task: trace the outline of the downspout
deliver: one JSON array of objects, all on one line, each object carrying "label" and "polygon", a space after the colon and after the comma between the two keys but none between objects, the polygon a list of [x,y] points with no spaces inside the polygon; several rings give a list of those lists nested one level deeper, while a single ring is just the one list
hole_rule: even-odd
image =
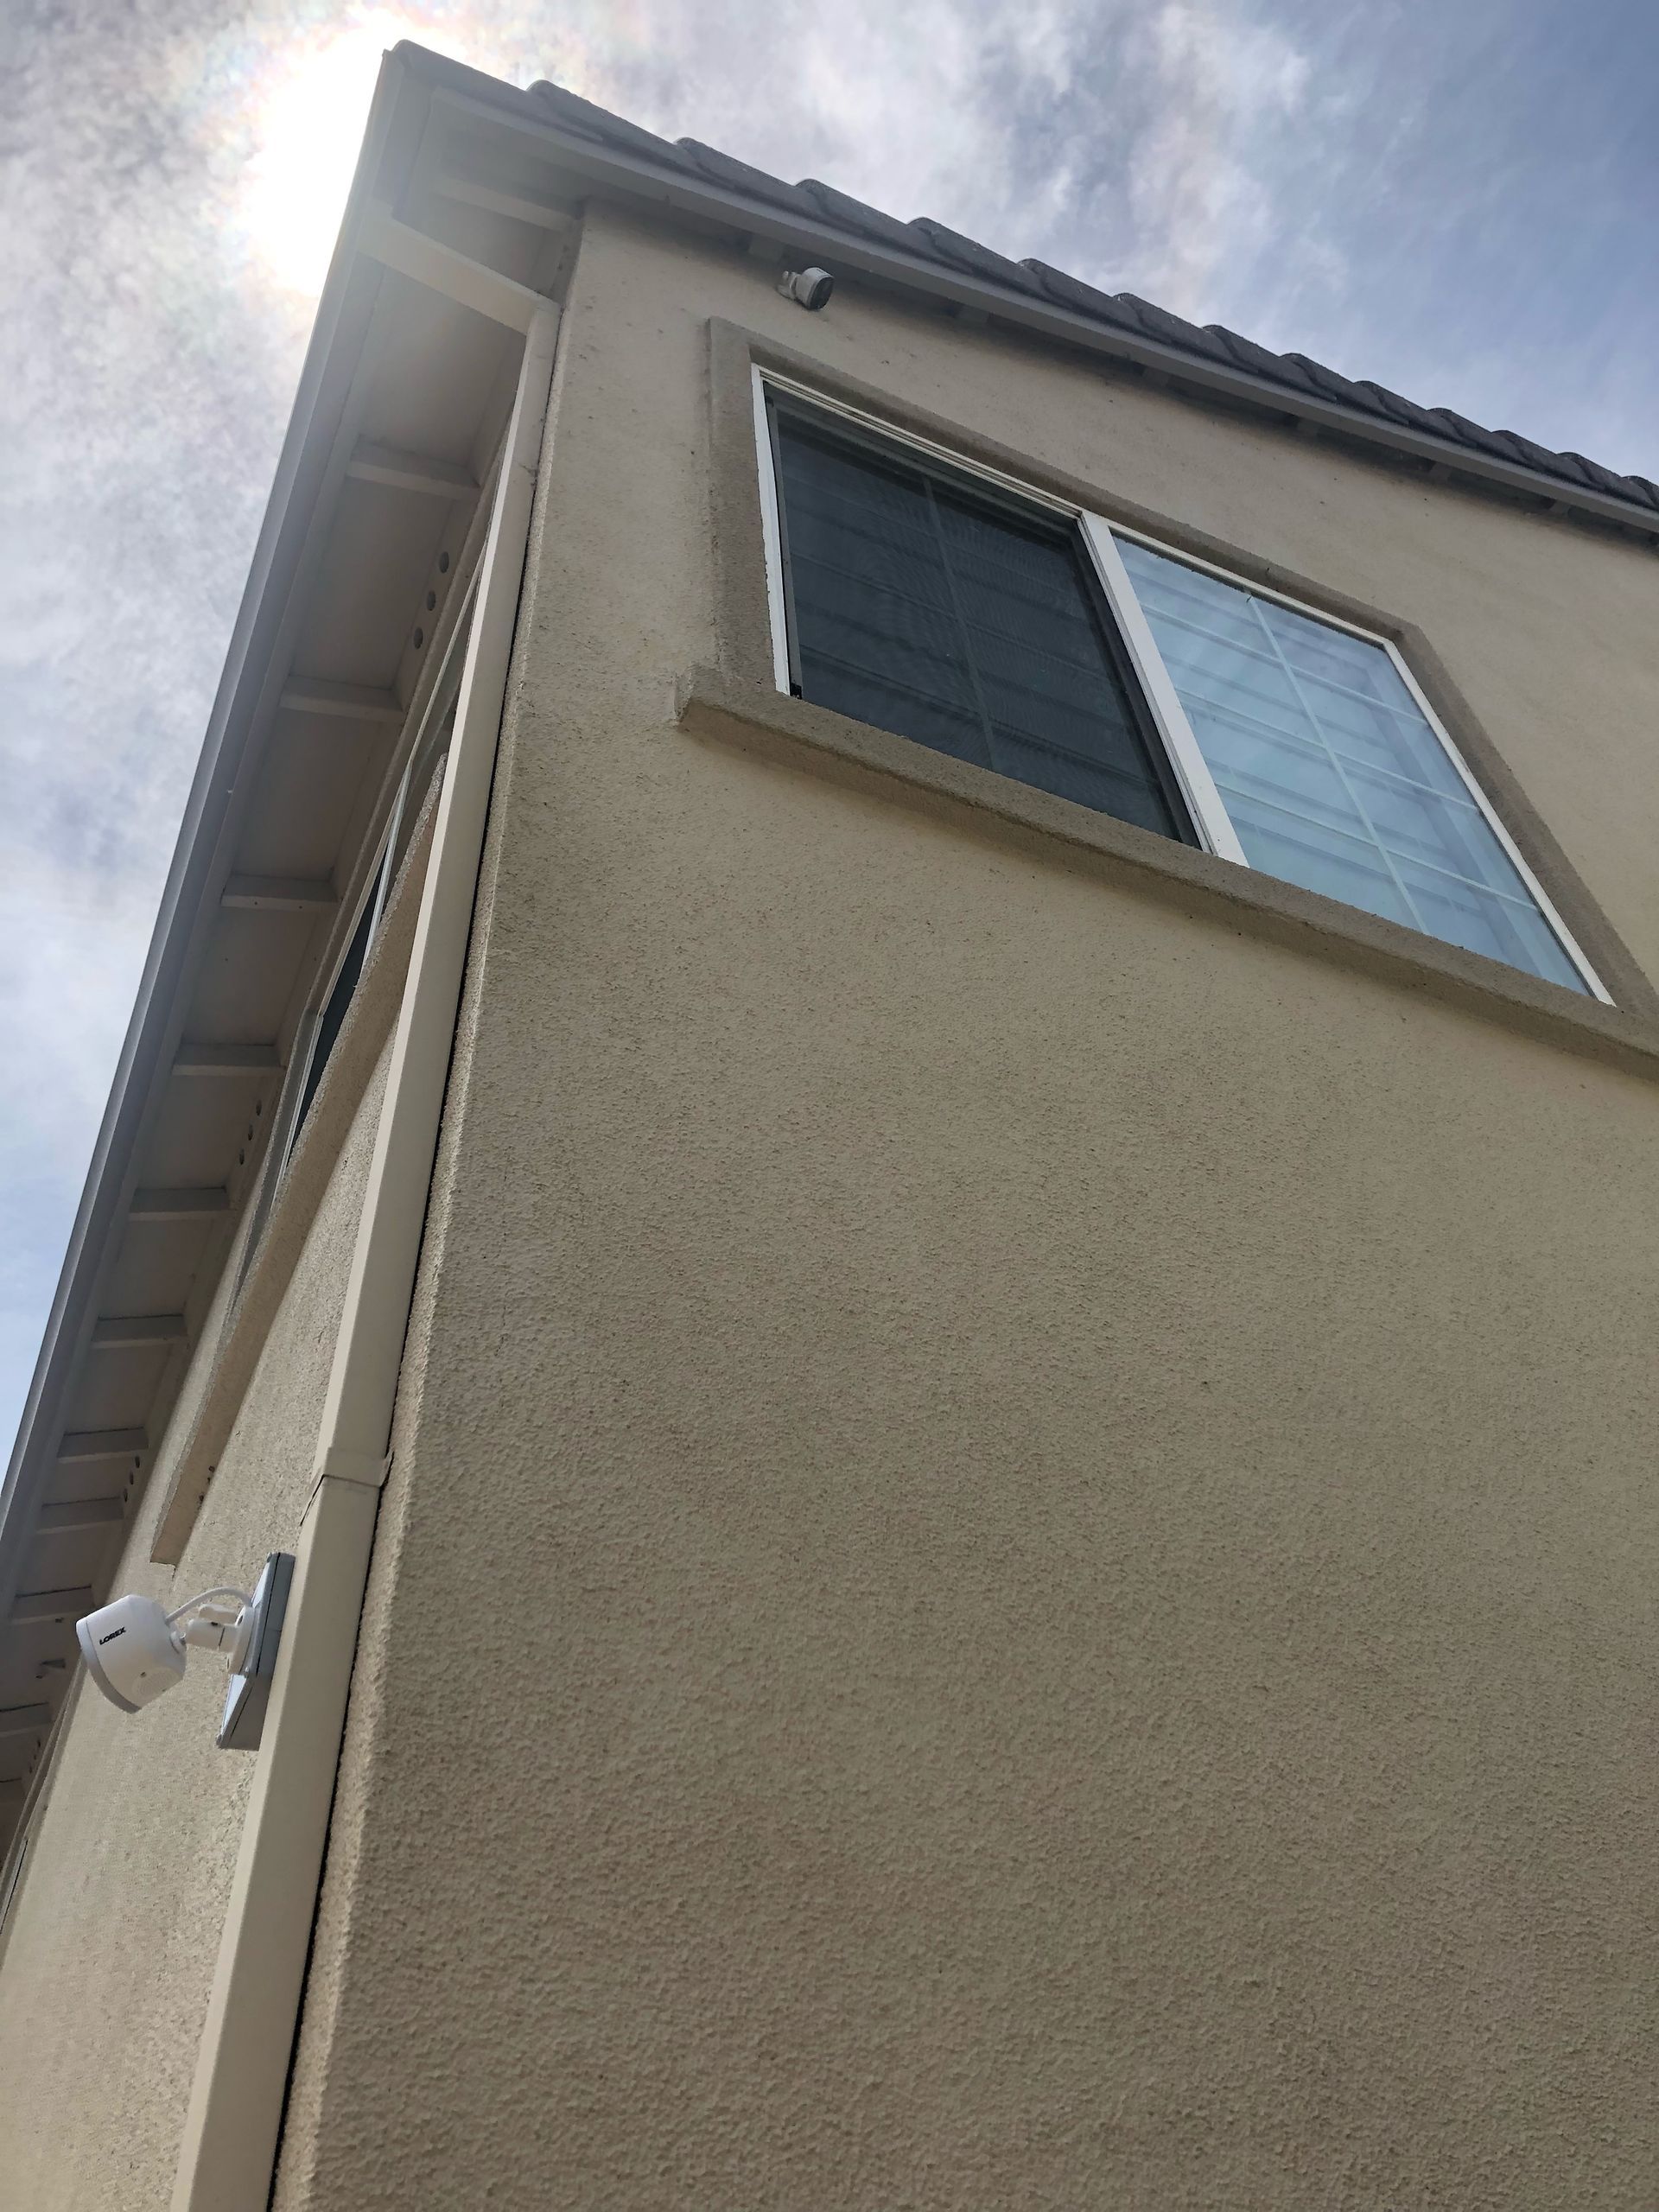
[{"label": "downspout", "polygon": [[321,1426],[312,1490],[296,1548],[296,1572],[188,2105],[172,2202],[174,2212],[265,2212],[270,2196],[378,1503],[462,984],[554,362],[558,308],[527,293],[524,348],[480,575],[476,607],[416,933]]}]

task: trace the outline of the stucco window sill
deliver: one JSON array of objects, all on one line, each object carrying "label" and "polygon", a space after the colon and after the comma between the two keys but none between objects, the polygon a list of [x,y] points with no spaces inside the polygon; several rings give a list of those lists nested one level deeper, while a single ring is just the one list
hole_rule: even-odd
[{"label": "stucco window sill", "polygon": [[1514,969],[1014,781],[760,684],[700,667],[681,683],[677,702],[678,726],[690,735],[733,746],[789,766],[887,793],[1068,865],[1098,872],[1116,882],[1249,933],[1436,998],[1544,1041],[1659,1081],[1659,1026]]}]

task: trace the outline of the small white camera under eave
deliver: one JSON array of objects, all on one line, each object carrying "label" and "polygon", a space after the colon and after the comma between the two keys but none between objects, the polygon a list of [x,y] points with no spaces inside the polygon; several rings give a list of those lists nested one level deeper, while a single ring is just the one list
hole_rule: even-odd
[{"label": "small white camera under eave", "polygon": [[77,1621],[75,1632],[89,1675],[103,1694],[124,1712],[135,1713],[183,1680],[189,1648],[213,1649],[224,1653],[232,1680],[216,1738],[219,1749],[253,1750],[258,1748],[294,1567],[292,1554],[270,1553],[252,1593],[225,1586],[203,1592],[168,1613],[156,1599],[128,1593]]}]

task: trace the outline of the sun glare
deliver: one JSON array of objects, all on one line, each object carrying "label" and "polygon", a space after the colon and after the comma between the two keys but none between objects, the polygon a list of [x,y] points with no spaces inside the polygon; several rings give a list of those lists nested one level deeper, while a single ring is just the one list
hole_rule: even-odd
[{"label": "sun glare", "polygon": [[416,27],[395,15],[379,13],[355,18],[348,28],[318,33],[302,40],[273,67],[274,81],[260,99],[254,117],[255,150],[243,182],[241,216],[252,247],[272,282],[289,292],[315,299],[321,288],[348,193],[383,54],[401,37],[417,34]]}]

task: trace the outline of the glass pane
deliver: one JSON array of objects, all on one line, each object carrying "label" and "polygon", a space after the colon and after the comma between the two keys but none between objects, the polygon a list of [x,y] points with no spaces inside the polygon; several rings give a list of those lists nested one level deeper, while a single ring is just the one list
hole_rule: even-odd
[{"label": "glass pane", "polygon": [[1421,926],[1396,878],[1379,853],[1367,842],[1234,795],[1226,795],[1227,807],[1250,866],[1408,926]]},{"label": "glass pane", "polygon": [[320,1017],[295,1123],[292,1141],[296,1141],[339,1036],[366,960],[376,909],[375,884],[372,884],[365,897],[362,910],[328,999]]},{"label": "glass pane", "polygon": [[1581,992],[1587,988],[1387,652],[1382,647],[1122,539],[1118,550],[1250,865]]},{"label": "glass pane", "polygon": [[1402,880],[1432,933],[1469,949],[1524,969],[1572,988],[1584,988],[1554,932],[1535,906],[1503,899],[1454,877],[1434,874],[1404,861],[1399,864]]},{"label": "glass pane", "polygon": [[794,653],[805,698],[1167,836],[1187,832],[1112,652],[1071,531],[982,501],[951,480],[851,444],[780,410],[776,425]]}]

